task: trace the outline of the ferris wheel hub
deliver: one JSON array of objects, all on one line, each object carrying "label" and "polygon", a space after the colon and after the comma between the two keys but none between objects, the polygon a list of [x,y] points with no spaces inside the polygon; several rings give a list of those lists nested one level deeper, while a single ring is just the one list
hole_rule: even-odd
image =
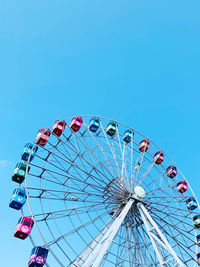
[{"label": "ferris wheel hub", "polygon": [[145,197],[146,194],[144,189],[142,189],[144,188],[140,186],[136,186],[134,189],[135,194],[139,197],[141,198]]}]

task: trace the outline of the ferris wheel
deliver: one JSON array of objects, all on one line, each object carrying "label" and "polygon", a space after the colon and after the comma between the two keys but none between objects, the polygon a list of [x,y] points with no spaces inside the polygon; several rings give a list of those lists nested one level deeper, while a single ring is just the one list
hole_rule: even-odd
[{"label": "ferris wheel", "polygon": [[[15,193],[24,191],[27,198],[27,205],[21,205],[18,209],[22,208],[22,217],[14,236],[23,239],[29,236],[34,246],[39,245],[41,252],[38,265],[34,262],[35,249],[32,253],[32,258],[28,266],[41,266],[45,265],[53,267],[60,266],[64,267],[115,266],[142,266],[195,266],[200,263],[200,255],[197,250],[200,243],[200,236],[197,231],[200,226],[199,204],[188,182],[180,171],[164,152],[149,139],[134,129],[124,124],[105,118],[90,116],[80,116],[56,121],[49,129],[40,129],[34,142],[26,145],[22,154],[22,162],[17,165],[13,181],[18,182],[20,186]],[[25,175],[24,188],[21,180],[17,180],[17,172],[22,168],[26,171]],[[32,228],[25,235],[20,227],[28,225]],[[12,200],[10,206],[14,205]],[[42,257],[44,252],[46,256]]]}]

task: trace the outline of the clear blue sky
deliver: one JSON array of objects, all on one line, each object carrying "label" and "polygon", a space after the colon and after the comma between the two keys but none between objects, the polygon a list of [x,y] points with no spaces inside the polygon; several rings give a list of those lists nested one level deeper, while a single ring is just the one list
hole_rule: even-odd
[{"label": "clear blue sky", "polygon": [[41,0],[17,0],[0,1],[0,51],[1,125],[0,138],[1,142],[0,157],[1,185],[1,233],[0,244],[1,266],[8,267],[22,267],[26,265],[32,247],[29,240],[21,241],[13,238],[13,232],[20,213],[8,208],[9,198],[15,186],[11,181],[11,174],[25,143],[34,138],[38,128],[50,126],[55,119],[68,117],[77,114],[94,114],[111,118],[128,124],[146,135],[162,148],[175,162],[186,176],[200,201],[200,179],[199,168],[200,156],[199,149],[200,83],[200,0],[170,0],[166,1],[160,0],[72,0]]}]

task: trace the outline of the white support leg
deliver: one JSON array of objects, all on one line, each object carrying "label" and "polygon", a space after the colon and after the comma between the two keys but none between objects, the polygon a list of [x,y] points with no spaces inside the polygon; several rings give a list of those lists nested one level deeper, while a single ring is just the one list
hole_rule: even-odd
[{"label": "white support leg", "polygon": [[135,246],[136,251],[137,251],[139,262],[140,262],[143,264],[141,265],[145,267],[146,265],[143,258],[143,254],[142,256],[141,253],[140,249],[138,245],[137,235],[136,231],[133,230],[136,230],[131,228],[129,229],[133,240],[134,240]]},{"label": "white support leg", "polygon": [[127,225],[125,229],[126,235],[126,243],[128,248],[129,254],[129,261],[130,267],[133,266],[134,262],[133,256],[131,248],[131,245],[129,241],[129,233]]},{"label": "white support leg", "polygon": [[117,217],[113,223],[102,238],[95,248],[90,254],[85,262],[82,266],[83,267],[87,267],[91,266],[93,267],[97,267],[100,263],[108,248],[115,237],[120,227],[124,220],[132,205],[134,201],[133,199],[130,199],[119,215]]},{"label": "white support leg", "polygon": [[70,266],[71,267],[78,267],[82,266],[82,265],[88,256],[94,248],[98,243],[103,236],[104,234],[108,229],[113,222],[113,218],[111,218],[101,231],[92,241],[81,253],[74,261]]},{"label": "white support leg", "polygon": [[[154,248],[156,254],[158,258],[159,262],[161,266],[165,266],[168,261],[173,261],[174,265],[174,266],[178,266],[180,267],[184,266],[184,265],[170,245],[169,243],[159,228],[146,209],[142,203],[138,203],[137,206],[145,226],[150,239]],[[166,261],[163,257],[162,252],[163,249],[165,249],[172,257]]]}]

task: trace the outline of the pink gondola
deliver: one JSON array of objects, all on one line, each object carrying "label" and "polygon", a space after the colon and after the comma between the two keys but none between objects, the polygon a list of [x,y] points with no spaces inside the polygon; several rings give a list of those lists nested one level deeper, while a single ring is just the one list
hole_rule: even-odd
[{"label": "pink gondola", "polygon": [[83,120],[82,119],[81,117],[77,117],[73,119],[72,120],[70,125],[70,129],[71,128],[73,132],[78,132],[80,129],[82,125]]},{"label": "pink gondola", "polygon": [[177,188],[178,192],[183,193],[187,191],[188,185],[187,187],[187,182],[183,180],[179,181],[177,184]]},{"label": "pink gondola", "polygon": [[14,236],[20,239],[24,240],[30,233],[34,224],[34,222],[31,218],[22,216],[19,220],[14,233]]},{"label": "pink gondola", "polygon": [[172,179],[177,175],[177,168],[174,166],[169,166],[166,171],[167,171],[167,176]]}]

